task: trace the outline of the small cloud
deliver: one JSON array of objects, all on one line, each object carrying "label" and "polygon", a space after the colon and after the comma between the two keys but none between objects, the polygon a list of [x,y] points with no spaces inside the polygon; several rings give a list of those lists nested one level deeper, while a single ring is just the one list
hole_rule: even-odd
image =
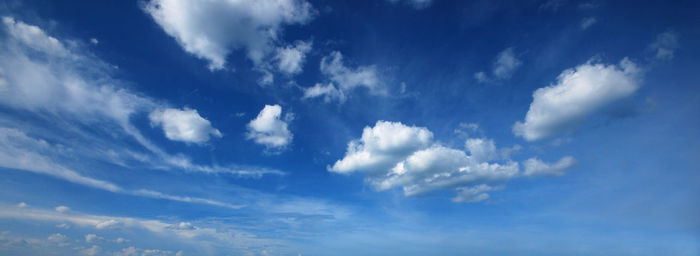
[{"label": "small cloud", "polygon": [[100,42],[95,38],[91,38],[90,41],[91,44],[96,45]]},{"label": "small cloud", "polygon": [[522,61],[520,61],[515,55],[513,47],[509,47],[500,52],[496,57],[493,63],[491,74],[492,77],[489,77],[485,72],[481,71],[474,74],[474,77],[478,82],[483,83],[494,81],[501,81],[509,79],[518,68],[522,65]]},{"label": "small cloud", "polygon": [[58,228],[65,229],[69,229],[70,227],[71,226],[65,223],[62,223],[55,226]]},{"label": "small cloud", "polygon": [[24,202],[21,202],[17,204],[17,207],[22,208],[26,208],[30,206]]},{"label": "small cloud", "polygon": [[115,220],[109,220],[101,222],[100,222],[94,226],[98,229],[115,229],[120,227],[123,226],[123,223],[119,221]]},{"label": "small cloud", "polygon": [[70,208],[66,206],[57,206],[55,209],[55,211],[62,213],[66,212],[70,210]]},{"label": "small cloud", "polygon": [[582,19],[582,20],[580,24],[581,29],[584,30],[588,28],[596,23],[597,23],[597,19],[594,17],[589,17]]},{"label": "small cloud", "polygon": [[60,233],[56,233],[51,235],[47,238],[48,241],[56,243],[62,243],[68,241],[68,237]]},{"label": "small cloud", "polygon": [[288,130],[288,124],[289,118],[281,119],[282,108],[278,105],[265,105],[256,118],[250,121],[247,126],[248,131],[246,135],[248,139],[253,140],[254,142],[265,146],[269,149],[281,149],[287,146],[292,141],[293,137],[292,133]]},{"label": "small cloud", "polygon": [[659,60],[670,60],[674,58],[675,52],[680,46],[678,38],[678,34],[674,32],[669,30],[660,34],[656,37],[655,41],[650,44],[649,47],[655,54],[655,58]]},{"label": "small cloud", "polygon": [[99,236],[95,234],[87,234],[85,237],[85,241],[88,243],[100,243],[105,241],[105,239],[104,238]]},{"label": "small cloud", "polygon": [[100,250],[100,247],[96,245],[94,245],[90,248],[88,248],[81,251],[82,254],[84,255],[93,256],[98,254]]},{"label": "small cloud", "polygon": [[210,137],[221,137],[223,136],[220,131],[212,126],[210,121],[200,116],[197,110],[185,108],[181,110],[173,108],[168,108],[164,109],[156,110],[150,113],[149,117],[152,126],[161,126],[167,138],[174,141],[179,141],[189,143],[195,143],[200,144],[209,141]]}]

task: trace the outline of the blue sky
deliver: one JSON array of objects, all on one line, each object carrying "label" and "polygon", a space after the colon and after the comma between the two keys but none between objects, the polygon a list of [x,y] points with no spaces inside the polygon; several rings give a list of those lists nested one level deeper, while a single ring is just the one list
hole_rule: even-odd
[{"label": "blue sky", "polygon": [[499,1],[395,0],[342,1],[280,0],[243,1],[221,0],[190,2],[163,0],[123,1],[7,1],[0,2],[0,255],[696,255],[700,254],[700,121],[699,114],[700,5],[695,1],[589,1],[557,0]]}]

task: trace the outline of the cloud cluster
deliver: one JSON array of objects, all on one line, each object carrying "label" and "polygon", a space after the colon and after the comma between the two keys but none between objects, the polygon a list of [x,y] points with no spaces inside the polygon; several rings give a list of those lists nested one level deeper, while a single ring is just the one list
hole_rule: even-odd
[{"label": "cloud cluster", "polygon": [[247,1],[216,0],[197,2],[170,0],[151,0],[143,8],[167,34],[174,38],[185,51],[209,62],[209,68],[213,70],[225,68],[226,58],[233,50],[244,49],[247,53],[248,58],[256,65],[263,63],[264,59],[273,49],[283,26],[294,24],[303,24],[311,20],[315,12],[311,5],[304,0],[269,0]]},{"label": "cloud cluster", "polygon": [[590,61],[574,68],[565,70],[559,75],[555,84],[537,89],[533,94],[533,100],[523,122],[517,122],[513,127],[513,132],[529,141],[533,141],[553,136],[559,133],[574,131],[591,115],[596,113],[610,104],[633,94],[641,86],[638,77],[640,72],[635,63],[625,58],[617,65],[607,65]]},{"label": "cloud cluster", "polygon": [[398,187],[402,188],[404,195],[409,196],[417,195],[440,189],[455,189],[459,192],[454,202],[473,202],[488,199],[486,192],[494,190],[487,183],[501,184],[513,178],[540,175],[559,175],[574,165],[573,158],[566,157],[555,164],[550,165],[534,159],[525,161],[529,171],[521,171],[518,163],[498,154],[498,150],[492,140],[480,138],[471,138],[466,141],[464,150],[446,147],[433,140],[433,133],[424,127],[408,126],[398,122],[379,121],[372,127],[365,127],[360,138],[349,142],[345,157],[335,162],[333,166],[328,167],[329,171],[339,173],[350,173],[358,171],[367,173],[366,181],[376,189],[381,191]]},{"label": "cloud cluster", "polygon": [[515,55],[513,48],[509,47],[500,52],[496,57],[492,65],[491,77],[482,71],[475,73],[474,76],[477,81],[482,83],[494,81],[499,81],[509,79],[513,74],[522,64],[522,63]]},{"label": "cloud cluster", "polygon": [[291,121],[292,115],[287,114],[283,120],[282,117],[282,108],[278,105],[265,105],[256,118],[250,121],[247,126],[248,131],[247,138],[253,140],[254,142],[265,146],[269,149],[281,149],[287,146],[292,141],[293,137],[292,133],[288,130],[288,121]]},{"label": "cloud cluster", "polygon": [[323,97],[325,102],[329,102],[335,100],[342,102],[346,99],[346,95],[355,88],[361,87],[365,87],[372,93],[379,94],[383,93],[382,82],[378,74],[375,66],[360,66],[356,68],[352,68],[345,65],[343,61],[343,56],[339,51],[335,51],[321,59],[320,67],[321,73],[331,81],[325,85],[319,83],[311,87],[304,89],[304,99],[312,98]]},{"label": "cloud cluster", "polygon": [[159,109],[150,113],[149,118],[153,126],[162,126],[164,132],[167,138],[171,140],[192,143],[202,143],[207,142],[210,138],[210,136],[218,137],[222,137],[221,132],[213,127],[212,126],[209,120],[205,119],[198,114],[197,110],[190,109],[186,108],[182,110],[171,108],[167,108],[165,109]]}]

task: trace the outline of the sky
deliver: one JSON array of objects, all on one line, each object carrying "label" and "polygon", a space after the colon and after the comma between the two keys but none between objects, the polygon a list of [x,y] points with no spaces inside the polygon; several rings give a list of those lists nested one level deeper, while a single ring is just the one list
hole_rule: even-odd
[{"label": "sky", "polygon": [[658,1],[536,0],[512,1],[384,0],[230,0],[25,1],[5,0],[0,3],[0,255],[625,255],[700,255],[700,22],[698,1]]}]

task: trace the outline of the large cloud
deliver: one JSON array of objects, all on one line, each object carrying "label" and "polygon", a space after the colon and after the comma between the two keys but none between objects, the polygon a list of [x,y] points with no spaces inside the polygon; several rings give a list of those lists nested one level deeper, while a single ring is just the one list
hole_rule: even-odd
[{"label": "large cloud", "polygon": [[161,125],[167,138],[171,140],[193,143],[200,143],[207,142],[210,138],[210,136],[218,137],[222,137],[220,131],[211,126],[211,123],[206,119],[200,116],[196,110],[184,108],[183,110],[170,108],[155,110],[149,115],[152,125]]},{"label": "large cloud", "polygon": [[247,126],[248,130],[247,137],[255,141],[256,143],[264,145],[270,149],[281,149],[288,145],[292,140],[293,136],[291,132],[289,131],[287,122],[291,116],[287,115],[284,120],[282,118],[282,108],[278,105],[266,105],[261,111],[256,118],[252,120]]},{"label": "large cloud", "polygon": [[350,141],[344,158],[336,161],[334,165],[328,167],[328,171],[346,174],[359,171],[367,173],[366,181],[379,191],[400,187],[406,196],[417,195],[440,189],[456,189],[459,195],[454,202],[469,202],[480,201],[488,198],[486,192],[494,190],[485,183],[501,183],[517,177],[544,175],[559,175],[573,166],[573,159],[568,157],[556,164],[551,165],[532,159],[526,162],[530,172],[526,173],[520,170],[518,163],[505,157],[499,157],[493,140],[478,138],[467,139],[465,150],[446,147],[433,141],[433,133],[424,127],[408,126],[398,122],[379,121],[372,127],[365,127],[360,139]]},{"label": "large cloud", "polygon": [[190,1],[168,0],[152,0],[145,5],[144,9],[166,33],[176,39],[184,50],[202,59],[208,60],[210,69],[222,69],[226,62],[227,55],[237,49],[245,49],[250,60],[259,65],[263,60],[274,48],[274,44],[284,25],[306,23],[312,18],[314,11],[311,5],[303,0],[260,0],[254,1],[232,0]]},{"label": "large cloud", "polygon": [[599,111],[610,104],[633,94],[639,87],[640,82],[638,78],[639,70],[633,62],[625,58],[617,65],[611,65],[589,62],[574,68],[565,70],[558,76],[556,84],[538,89],[533,93],[533,100],[523,122],[517,122],[513,127],[513,132],[529,141],[539,140],[564,132],[570,132],[575,130],[591,115]]}]

